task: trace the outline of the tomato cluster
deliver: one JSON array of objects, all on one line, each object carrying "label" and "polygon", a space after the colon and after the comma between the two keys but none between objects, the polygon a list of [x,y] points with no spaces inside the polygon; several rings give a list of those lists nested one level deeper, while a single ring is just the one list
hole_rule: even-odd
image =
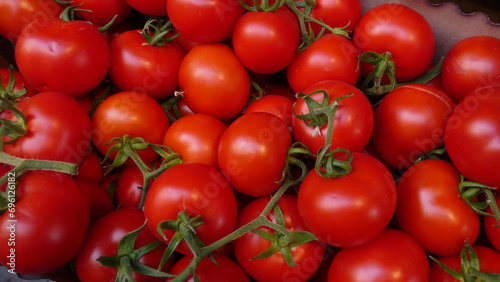
[{"label": "tomato cluster", "polygon": [[459,41],[436,63],[434,29],[420,13],[402,4],[381,4],[361,14],[361,1],[225,0],[201,1],[169,0],[140,1],[132,0],[86,1],[20,0],[0,2],[0,8],[8,12],[0,20],[0,35],[13,44],[13,67],[1,69],[0,111],[0,262],[11,276],[50,278],[66,275],[78,281],[252,281],[442,281],[446,279],[498,281],[500,277],[500,192],[500,86],[500,37],[474,36]]}]

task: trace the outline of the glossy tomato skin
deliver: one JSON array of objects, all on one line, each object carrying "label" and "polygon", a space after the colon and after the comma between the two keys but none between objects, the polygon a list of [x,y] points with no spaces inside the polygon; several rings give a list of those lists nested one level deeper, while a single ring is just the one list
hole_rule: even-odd
[{"label": "glossy tomato skin", "polygon": [[245,13],[245,9],[240,4],[238,0],[217,0],[213,1],[175,0],[168,0],[166,6],[168,15],[170,20],[177,31],[185,37],[195,42],[202,43],[224,42],[230,38],[237,20]]},{"label": "glossy tomato skin", "polygon": [[[333,28],[344,28],[348,31],[353,31],[360,19],[362,10],[361,1],[357,0],[318,0],[315,5],[310,14],[312,17],[322,21],[329,26]],[[312,27],[316,35],[321,31],[321,26],[315,23],[311,22]]]},{"label": "glossy tomato skin", "polygon": [[330,34],[326,34],[314,42],[302,52],[296,55],[285,71],[291,88],[295,92],[304,92],[305,89],[315,83],[326,80],[336,80],[344,82],[351,85],[355,85],[359,78],[360,73],[358,69],[358,52],[352,42],[346,38],[338,35]]},{"label": "glossy tomato skin", "polygon": [[104,170],[101,164],[101,160],[99,156],[95,150],[91,150],[89,154],[82,161],[79,166],[78,171],[76,178],[81,178],[88,179],[99,182],[104,182]]},{"label": "glossy tomato skin", "polygon": [[[148,221],[147,226],[159,240],[166,241],[157,231],[158,224],[165,220],[177,220],[179,212],[184,211],[191,217],[199,215],[203,217],[203,224],[196,228],[196,234],[204,244],[208,245],[225,236],[234,230],[237,218],[237,204],[235,195],[231,187],[221,174],[213,167],[206,164],[192,162],[184,163],[171,167],[160,175],[149,188],[144,205],[144,214]],[[185,241],[182,241],[176,250],[184,254],[192,254]],[[163,230],[168,241],[173,237],[175,231]]]},{"label": "glossy tomato skin", "polygon": [[377,159],[367,154],[359,152],[352,152],[352,170],[349,174],[336,178],[326,178],[318,174],[315,170],[311,170],[306,176],[300,186],[298,197],[298,206],[301,216],[309,230],[322,241],[333,246],[344,247],[353,247],[366,243],[376,237],[389,223],[394,213],[396,206],[396,186],[393,178],[388,169]]},{"label": "glossy tomato skin", "polygon": [[163,145],[171,148],[174,152],[179,153],[184,162],[198,162],[210,165],[217,169],[219,168],[218,161],[218,150],[220,138],[227,127],[223,122],[212,116],[205,114],[193,114],[182,117],[174,122],[169,128],[166,133],[163,140]]},{"label": "glossy tomato skin", "polygon": [[[361,151],[368,143],[372,134],[374,123],[374,116],[372,107],[368,99],[359,89],[354,86],[338,81],[329,80],[315,83],[303,91],[307,94],[322,89],[326,90],[329,95],[329,105],[337,98],[350,94],[353,95],[339,101],[339,106],[335,114],[331,145],[332,150],[338,147],[353,151]],[[292,133],[295,140],[304,144],[311,152],[316,154],[321,147],[325,145],[325,141],[327,133],[327,124],[321,126],[319,135],[314,132],[315,128],[307,126],[305,122],[293,115],[292,122]],[[296,115],[304,114],[308,114],[309,110],[306,104],[302,98],[298,98],[295,104],[294,111]],[[323,93],[317,93],[310,96],[313,99],[319,102],[324,98]]]},{"label": "glossy tomato skin", "polygon": [[[15,250],[15,273],[38,274],[49,272],[58,269],[70,261],[77,253],[85,238],[90,219],[90,212],[89,205],[85,196],[71,177],[65,174],[51,172],[33,171],[21,177],[16,176],[19,182],[16,186],[16,196],[14,217],[10,216],[11,212],[7,211],[0,216],[0,240],[5,243],[1,245],[0,250],[1,256],[0,261],[2,265],[7,266],[10,261],[11,248]],[[15,233],[15,241],[8,239],[12,237],[11,233]]]},{"label": "glossy tomato skin", "polygon": [[328,281],[419,281],[423,282],[429,280],[429,265],[427,255],[420,245],[409,235],[399,230],[390,228],[386,228],[377,237],[363,245],[355,247],[341,249],[334,258],[330,267]]},{"label": "glossy tomato skin", "polygon": [[444,132],[447,121],[455,105],[452,99],[443,91],[433,87],[421,84],[410,84],[395,88],[383,98],[375,111],[375,119],[372,139],[374,147],[383,162],[395,169],[403,171],[413,164],[420,155],[444,146]]},{"label": "glossy tomato skin", "polygon": [[[115,281],[117,273],[117,268],[101,266],[97,259],[102,256],[113,256],[117,255],[118,242],[128,233],[141,227],[145,223],[144,213],[140,210],[136,208],[121,208],[108,214],[97,221],[90,227],[84,243],[82,247],[75,258],[75,269],[80,281]],[[166,246],[164,243],[145,255],[138,261],[148,266],[157,269]],[[156,241],[156,237],[151,233],[147,227],[144,227],[137,237],[134,247],[137,249],[150,243]],[[138,281],[164,281],[164,278],[156,278],[140,274],[134,273],[134,278]],[[161,271],[167,271],[171,268],[173,261],[169,259]]]},{"label": "glossy tomato skin", "polygon": [[85,195],[87,199],[89,204],[91,217],[90,218],[90,222],[91,224],[107,214],[111,212],[115,209],[112,199],[106,190],[102,189],[100,183],[94,180],[81,178],[76,178],[75,180],[78,186],[82,191]]},{"label": "glossy tomato skin", "polygon": [[[230,258],[222,254],[216,252],[212,254],[217,264],[217,265],[208,257],[204,258],[196,267],[196,274],[199,280],[197,281],[212,282],[231,282],[235,281],[242,282],[249,282],[251,281],[247,273],[234,261]],[[170,272],[171,274],[178,275],[185,269],[192,260],[192,256],[184,256],[174,264]],[[192,274],[184,282],[193,282],[195,281]],[[168,277],[166,281],[172,281]]]},{"label": "glossy tomato skin", "polygon": [[185,57],[181,64],[178,76],[180,89],[183,93],[183,98],[190,109],[196,113],[203,113],[212,115],[221,120],[228,120],[240,115],[248,100],[250,93],[250,79],[247,71],[238,59],[230,47],[221,43],[212,43],[210,44],[204,44],[193,48]]},{"label": "glossy tomato skin", "polygon": [[[497,226],[500,225],[500,224],[494,217],[490,216],[484,216],[483,219],[483,225],[484,231],[488,240],[496,250],[500,252],[500,228]],[[495,201],[497,204],[500,203],[500,194],[497,192],[495,195]],[[490,214],[493,215],[493,213],[491,207],[488,207],[485,211]]]},{"label": "glossy tomato skin", "polygon": [[151,16],[163,16],[167,15],[166,6],[167,0],[151,0],[147,1],[135,0],[125,0],[132,8],[140,12],[141,13]]},{"label": "glossy tomato skin", "polygon": [[282,119],[289,128],[292,124],[293,112],[293,105],[295,101],[290,98],[286,96],[274,94],[266,95],[254,101],[246,107],[244,114],[247,114],[253,112],[267,112],[275,115]]},{"label": "glossy tomato skin", "polygon": [[[154,144],[161,144],[165,133],[170,125],[167,115],[159,103],[150,96],[144,93],[135,91],[123,91],[112,95],[105,99],[97,108],[92,118],[92,124],[94,132],[93,139],[93,143],[100,152],[105,155],[111,146],[117,143],[116,142],[106,145],[112,138],[119,137],[123,137],[126,133],[131,137],[141,137],[147,142]],[[150,148],[145,149],[137,151],[142,158],[143,161],[147,163],[153,161],[159,155]],[[116,151],[110,155],[110,159],[115,159]],[[133,163],[131,159],[126,161],[130,164]],[[150,126],[154,124],[154,131]]]},{"label": "glossy tomato skin", "polygon": [[139,168],[135,165],[129,165],[124,168],[120,176],[117,180],[114,193],[116,205],[120,207],[133,207],[137,208],[139,205],[142,197],[143,191],[142,189],[144,180],[143,175]]},{"label": "glossy tomato skin", "polygon": [[460,198],[458,188],[460,177],[458,172],[452,164],[443,160],[435,159],[428,159],[419,162],[409,168],[400,178],[397,185],[398,200],[395,214],[395,218],[400,228],[415,238],[428,253],[436,255],[452,255],[460,253],[466,238],[472,245],[478,237],[480,225],[479,216]]},{"label": "glossy tomato skin", "polygon": [[75,97],[81,96],[97,87],[107,75],[110,63],[110,54],[109,45],[97,26],[84,21],[73,21],[67,22],[61,19],[53,17],[48,19],[39,19],[34,21],[23,30],[15,46],[15,57],[19,70],[37,92],[48,91],[59,91]]},{"label": "glossy tomato skin", "polygon": [[181,46],[176,43],[170,42],[162,46],[154,46],[148,43],[142,34],[142,30],[130,30],[122,33],[115,38],[110,45],[111,59],[109,74],[111,79],[121,91],[130,90],[144,92],[158,100],[165,98],[173,94],[178,88],[178,72],[181,62],[184,57],[185,53]]},{"label": "glossy tomato skin", "polygon": [[[496,273],[500,273],[500,253],[497,251],[488,247],[483,246],[479,245],[472,246],[478,257],[479,263],[479,268],[481,272]],[[458,281],[450,275],[440,266],[435,262],[431,262],[430,269],[430,275],[429,282],[453,282]],[[458,255],[443,256],[435,258],[447,266],[460,273],[462,273],[461,264],[461,258],[460,254],[456,254]]]},{"label": "glossy tomato skin", "polygon": [[297,18],[288,7],[283,7],[274,12],[248,12],[239,18],[234,28],[232,36],[232,45],[236,55],[247,69],[257,73],[268,74],[277,72],[286,68],[295,56],[300,42],[301,33]]},{"label": "glossy tomato skin", "polygon": [[483,87],[475,90],[462,99],[455,108],[448,121],[445,131],[445,146],[450,157],[453,163],[461,174],[469,180],[495,187],[500,187],[500,163],[497,161],[500,156],[500,89],[500,85],[492,85]]},{"label": "glossy tomato skin", "polygon": [[113,26],[123,21],[129,14],[132,10],[131,6],[124,0],[98,1],[100,0],[75,0],[69,5],[73,6],[77,6],[79,9],[88,10],[90,11],[76,11],[80,16],[94,24],[97,24],[103,26],[109,23],[114,17]]},{"label": "glossy tomato skin", "polygon": [[[381,54],[386,52],[390,53],[396,68],[395,75],[396,81],[401,82],[413,79],[424,73],[431,63],[435,49],[435,43],[434,34],[431,26],[421,14],[414,10],[402,4],[396,3],[389,3],[376,6],[365,13],[359,20],[352,37],[352,41],[361,53],[372,51]],[[360,66],[362,76],[366,78],[373,69],[373,65],[362,62]]]},{"label": "glossy tomato skin", "polygon": [[[288,266],[281,252],[278,252],[267,258],[253,260],[251,259],[264,251],[271,246],[271,242],[264,239],[253,232],[249,232],[232,242],[236,258],[239,263],[248,274],[257,281],[308,281],[319,267],[323,258],[325,251],[325,245],[318,241],[313,241],[291,248],[293,259],[297,266],[292,267]],[[295,195],[285,194],[278,200],[277,204],[281,210],[285,220],[286,228],[291,231],[308,231],[308,230],[301,218],[297,206],[297,198]],[[247,204],[239,213],[237,226],[240,227],[248,223],[258,217],[269,201],[271,197],[261,197]],[[267,217],[272,222],[277,223],[274,211],[271,211]],[[257,229],[267,232],[273,232],[273,230],[262,226]]]},{"label": "glossy tomato skin", "polygon": [[443,88],[453,99],[457,103],[466,95],[476,89],[481,87],[500,83],[500,39],[492,36],[472,36],[455,43],[446,54],[443,63],[441,73]]},{"label": "glossy tomato skin", "polygon": [[[81,163],[86,156],[90,151],[90,142],[92,134],[92,129],[90,119],[88,115],[74,98],[65,94],[58,92],[43,92],[36,95],[19,103],[18,107],[27,117],[26,123],[28,133],[11,143],[4,146],[5,152],[11,155],[23,158],[63,161],[77,164]],[[8,118],[15,121],[15,116],[11,113]],[[5,136],[3,140],[8,140]]]},{"label": "glossy tomato skin", "polygon": [[234,189],[246,195],[257,197],[264,196],[276,191],[281,185],[282,174],[286,161],[288,149],[290,147],[292,138],[289,130],[285,123],[278,117],[268,113],[258,112],[243,115],[231,123],[223,134],[219,143],[218,155],[219,163],[219,168]]}]

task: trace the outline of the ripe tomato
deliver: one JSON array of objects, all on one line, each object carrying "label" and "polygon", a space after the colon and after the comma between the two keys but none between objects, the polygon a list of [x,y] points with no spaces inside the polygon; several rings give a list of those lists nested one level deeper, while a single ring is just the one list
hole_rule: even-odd
[{"label": "ripe tomato", "polygon": [[[301,183],[298,195],[298,206],[300,214],[304,222],[311,232],[324,242],[331,245],[341,247],[350,247],[362,245],[375,238],[388,224],[393,216],[396,206],[396,185],[388,169],[377,159],[367,154],[359,152],[352,152],[352,171],[346,175],[336,178],[327,178],[318,174],[316,170],[311,170]],[[345,156],[340,156],[343,161]]]},{"label": "ripe tomato", "polygon": [[420,155],[444,146],[444,132],[447,121],[455,105],[452,99],[443,91],[433,87],[421,84],[412,84],[397,87],[384,97],[375,111],[375,119],[372,139],[375,150],[383,162],[396,169],[403,171],[413,164]]},{"label": "ripe tomato", "polygon": [[282,173],[286,162],[288,149],[291,145],[291,135],[289,130],[285,123],[278,117],[269,113],[259,112],[245,114],[231,123],[222,135],[219,145],[218,153],[219,165],[221,171],[228,180],[232,187],[243,194],[257,197],[264,196],[276,191],[281,186]]},{"label": "ripe tomato", "polygon": [[[494,217],[488,216],[484,216],[483,219],[483,223],[484,231],[488,239],[488,240],[493,246],[496,250],[500,252],[500,228],[496,226],[500,224]],[[495,201],[498,205],[500,202],[500,194],[497,192],[495,196]],[[493,215],[493,213],[491,207],[489,207],[484,211],[486,212],[492,215]]]},{"label": "ripe tomato", "polygon": [[461,174],[469,180],[495,187],[500,187],[500,164],[499,160],[500,154],[500,85],[493,85],[480,88],[472,92],[461,100],[455,108],[448,121],[445,131],[445,146],[450,157],[453,163]]},{"label": "ripe tomato", "polygon": [[59,91],[75,97],[81,96],[97,87],[107,75],[110,62],[110,53],[108,43],[103,35],[96,26],[84,21],[72,21],[68,22],[56,17],[52,18],[35,20],[22,31],[15,46],[15,57],[19,70],[36,91]]},{"label": "ripe tomato", "polygon": [[465,95],[474,90],[481,87],[500,83],[500,38],[489,36],[473,36],[463,39],[452,46],[445,56],[442,66],[441,74],[444,91],[451,96],[454,101],[458,103]]},{"label": "ripe tomato", "polygon": [[[123,91],[112,95],[105,99],[97,108],[92,118],[92,125],[94,130],[93,143],[100,152],[105,155],[107,152],[116,142],[106,145],[112,138],[119,137],[123,137],[126,133],[131,137],[141,137],[147,142],[154,144],[161,144],[165,133],[169,126],[169,121],[165,112],[159,103],[150,96],[141,92],[131,91]],[[159,155],[150,148],[136,151],[146,163],[153,161]],[[115,150],[109,157],[113,160],[117,153]],[[133,164],[132,159],[127,159],[128,164]],[[150,127],[154,124],[154,130]]]},{"label": "ripe tomato", "polygon": [[76,6],[80,9],[87,10],[89,11],[77,11],[78,14],[85,19],[95,24],[103,26],[109,23],[116,16],[113,22],[113,26],[121,22],[126,19],[126,18],[132,10],[131,6],[124,0],[98,1],[100,0],[74,0],[68,4],[72,6]]},{"label": "ripe tomato", "polygon": [[429,264],[427,256],[425,252],[415,239],[400,230],[388,228],[381,232],[378,236],[369,242],[360,246],[341,249],[334,258],[330,267],[328,281],[416,281],[427,282],[429,278]]},{"label": "ripe tomato", "polygon": [[[311,11],[310,16],[314,18],[322,21],[329,26],[333,28],[344,28],[349,31],[353,31],[357,24],[361,16],[362,10],[361,1],[357,0],[317,0],[315,6]],[[311,22],[311,25],[316,35],[321,31],[321,26],[315,23]]]},{"label": "ripe tomato", "polygon": [[[163,230],[167,239],[163,238],[157,230],[158,223],[167,220],[177,220],[179,212],[186,211],[191,218],[199,215],[203,217],[203,223],[195,229],[198,237],[204,244],[208,245],[225,236],[234,230],[237,218],[237,205],[236,198],[232,189],[224,178],[216,169],[209,165],[200,163],[191,162],[178,164],[166,170],[151,185],[146,197],[144,205],[144,213],[147,220],[147,226],[157,238],[168,243],[175,233],[171,230]],[[191,251],[183,239],[176,250],[184,254],[191,254]]]},{"label": "ripe tomato", "polygon": [[132,8],[138,11],[143,14],[145,14],[149,16],[166,16],[167,14],[166,6],[167,0],[150,0],[146,1],[138,0],[125,0]]},{"label": "ripe tomato", "polygon": [[287,126],[291,126],[292,122],[293,114],[293,105],[295,101],[290,98],[286,96],[278,95],[266,95],[252,102],[245,110],[244,114],[255,112],[265,112],[273,114],[277,116],[283,120]]},{"label": "ripe tomato", "polygon": [[[91,123],[88,115],[74,98],[65,94],[57,92],[43,92],[23,101],[18,104],[18,109],[22,111],[26,117],[26,124],[27,134],[4,146],[5,152],[11,155],[24,158],[63,161],[77,164],[81,163],[89,152],[92,133]],[[12,112],[7,119],[15,121],[16,119]],[[6,136],[3,141],[9,140]]]},{"label": "ripe tomato", "polygon": [[91,214],[90,219],[91,224],[100,218],[113,211],[114,209],[114,205],[112,200],[109,194],[101,187],[100,183],[94,180],[82,178],[75,179],[78,186],[82,191],[85,195],[89,203],[90,211]]},{"label": "ripe tomato", "polygon": [[358,52],[352,42],[346,38],[338,35],[330,34],[326,34],[314,42],[302,52],[296,55],[287,68],[286,73],[289,84],[294,92],[303,92],[306,88],[315,83],[326,80],[336,80],[344,82],[351,85],[355,85],[359,78],[360,73],[358,69]]},{"label": "ripe tomato", "polygon": [[193,114],[182,117],[176,121],[170,126],[165,135],[163,141],[163,145],[167,146],[179,154],[184,162],[198,162],[210,165],[217,169],[219,168],[218,161],[218,152],[219,142],[222,135],[226,128],[226,125],[216,118],[212,116],[204,114]]},{"label": "ripe tomato", "polygon": [[[273,242],[267,240],[252,232],[249,232],[232,242],[236,258],[239,263],[248,274],[258,281],[308,281],[319,267],[323,258],[325,251],[325,245],[318,241],[312,241],[296,246],[290,247],[294,262],[298,266],[288,266],[281,252],[277,252],[266,258],[252,259],[270,247]],[[297,197],[290,194],[285,194],[278,200],[277,204],[282,211],[286,227],[290,231],[308,231],[308,230],[301,218],[297,206]],[[237,226],[240,227],[248,223],[258,217],[269,201],[271,197],[263,197],[254,200],[245,206],[239,213]],[[273,210],[266,217],[274,223],[277,223],[276,216]],[[262,225],[258,229],[265,232],[279,234],[275,231]]]},{"label": "ripe tomato", "polygon": [[[376,6],[365,13],[358,22],[352,36],[352,41],[361,53],[369,51],[375,52],[381,54],[386,52],[390,53],[396,69],[395,74],[396,81],[401,82],[413,79],[421,75],[428,68],[432,61],[435,49],[435,43],[434,34],[431,26],[427,20],[421,14],[405,5],[397,3],[390,3]],[[366,78],[375,67],[371,64],[363,62],[360,64],[361,70],[361,75]]]},{"label": "ripe tomato", "polygon": [[79,178],[90,179],[99,182],[104,182],[104,170],[101,164],[101,160],[99,156],[96,151],[92,149],[90,153],[86,156],[80,164],[78,169],[78,173],[76,177]]},{"label": "ripe tomato", "polygon": [[130,30],[122,33],[115,38],[110,45],[111,59],[109,74],[110,78],[121,91],[130,90],[144,92],[158,100],[168,97],[178,89],[178,73],[181,62],[184,57],[185,53],[181,46],[176,43],[169,42],[162,46],[156,46],[149,44],[142,34],[142,30]]},{"label": "ripe tomato", "polygon": [[297,17],[292,13],[288,7],[283,7],[274,12],[247,12],[237,21],[232,34],[232,45],[236,55],[246,68],[254,72],[264,74],[268,74],[277,72],[286,68],[295,56],[300,42],[301,33]]},{"label": "ripe tomato", "polygon": [[221,43],[213,43],[211,44],[204,44],[193,48],[185,57],[181,64],[178,75],[180,90],[183,91],[183,98],[190,109],[196,113],[203,113],[212,115],[222,120],[228,120],[238,116],[246,105],[250,94],[250,80],[247,71],[238,59],[231,48]]},{"label": "ripe tomato", "polygon": [[[304,93],[308,94],[321,89],[328,91],[329,104],[332,104],[334,100],[351,93],[353,95],[343,99],[338,102],[339,106],[335,114],[331,143],[332,150],[338,147],[353,151],[361,151],[368,143],[372,134],[374,123],[373,114],[373,110],[368,99],[359,89],[354,86],[338,81],[329,80],[316,83],[305,89]],[[294,115],[292,119],[292,133],[295,140],[304,144],[313,153],[317,153],[320,148],[325,145],[327,132],[327,122],[319,128],[320,133],[317,135],[317,128],[308,126],[305,121],[301,120]],[[298,98],[295,104],[294,110],[296,115],[309,114],[309,109],[303,98]],[[321,102],[324,96],[323,93],[317,93],[309,96],[316,101]]]},{"label": "ripe tomato", "polygon": [[452,164],[443,160],[435,159],[428,159],[416,163],[403,173],[397,184],[397,205],[395,217],[400,228],[416,239],[428,253],[439,255],[452,255],[460,253],[466,238],[472,245],[478,236],[480,225],[479,216],[460,197],[458,187],[460,180],[459,173]]},{"label": "ripe tomato", "polygon": [[68,263],[77,253],[85,238],[90,219],[90,211],[88,201],[73,179],[69,175],[51,172],[34,171],[22,176],[16,186],[16,197],[15,206],[12,210],[4,212],[0,217],[0,255],[0,263],[8,268],[10,262],[15,263],[11,266],[16,273],[31,274],[39,274],[49,272],[57,269]]}]

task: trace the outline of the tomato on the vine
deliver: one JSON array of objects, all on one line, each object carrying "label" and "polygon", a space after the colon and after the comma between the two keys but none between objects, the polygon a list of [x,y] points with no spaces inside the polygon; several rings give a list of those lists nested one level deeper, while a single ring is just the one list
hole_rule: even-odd
[{"label": "tomato on the vine", "polygon": [[[322,21],[327,25],[333,28],[345,28],[345,30],[352,32],[356,26],[362,14],[362,6],[360,0],[317,0],[315,6],[311,10],[310,16],[314,18]],[[316,35],[318,35],[321,30],[321,26],[311,21],[311,25]]]}]

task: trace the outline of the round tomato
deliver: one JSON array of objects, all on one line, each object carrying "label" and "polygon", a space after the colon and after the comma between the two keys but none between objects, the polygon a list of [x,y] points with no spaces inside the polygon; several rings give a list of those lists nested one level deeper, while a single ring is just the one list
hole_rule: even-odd
[{"label": "round tomato", "polygon": [[37,19],[27,26],[20,35],[15,46],[15,57],[19,70],[36,91],[59,91],[75,97],[81,96],[97,87],[103,80],[108,72],[110,61],[110,52],[108,43],[103,35],[96,26],[84,21],[73,21],[67,22],[59,18],[54,17],[47,19]]},{"label": "round tomato", "polygon": [[473,36],[464,39],[458,42],[450,48],[446,54],[441,69],[441,74],[444,91],[457,103],[466,95],[470,92],[481,87],[500,83],[500,38],[489,36]]},{"label": "round tomato", "polygon": [[[140,169],[137,165],[129,165],[124,167],[119,178],[117,180],[114,192],[116,206],[121,207],[139,207],[143,194],[144,178],[143,174]],[[158,159],[151,163],[147,164],[150,169],[158,168],[160,163]],[[154,178],[150,180],[149,185],[153,184]]]},{"label": "round tomato", "polygon": [[287,126],[291,126],[292,122],[293,114],[293,105],[295,101],[290,98],[286,96],[278,95],[272,95],[266,95],[252,102],[248,106],[245,110],[244,114],[255,112],[265,112],[273,114],[277,116],[283,120]]},{"label": "round tomato", "polygon": [[[9,81],[11,77],[10,73],[11,71],[14,77],[14,82],[12,86],[12,92],[16,94],[20,91],[26,90],[25,94],[14,100],[18,103],[23,100],[36,94],[37,92],[32,88],[19,71],[7,69],[8,68],[0,68],[0,82],[4,88],[4,89],[8,90],[9,85]],[[0,109],[0,118],[4,118],[8,116],[9,110]],[[2,97],[4,96],[2,93]]]},{"label": "round tomato", "polygon": [[[361,16],[362,10],[361,0],[317,0],[315,5],[311,11],[310,16],[318,20],[322,21],[329,26],[333,28],[344,28],[347,30],[352,32],[356,26]],[[311,22],[311,25],[316,35],[318,35],[321,29],[321,26],[315,23]]]},{"label": "round tomato", "polygon": [[73,179],[69,175],[52,172],[33,171],[21,177],[16,176],[19,181],[15,188],[16,198],[11,209],[5,211],[0,217],[0,255],[0,263],[6,267],[13,269],[16,273],[33,274],[39,274],[49,272],[57,269],[68,263],[76,254],[82,245],[90,222],[90,211],[88,201]]},{"label": "round tomato", "polygon": [[125,0],[113,0],[109,1],[89,0],[74,0],[69,4],[72,6],[78,7],[78,9],[83,9],[76,11],[80,16],[94,24],[97,24],[103,26],[109,23],[116,16],[113,22],[113,26],[121,22],[126,19],[126,18],[132,10],[132,9]]},{"label": "round tomato", "polygon": [[433,87],[421,84],[413,84],[397,87],[384,97],[375,111],[375,119],[372,139],[375,150],[382,161],[393,168],[403,171],[410,166],[423,154],[444,146],[444,132],[447,121],[455,105],[452,99],[443,91]]},{"label": "round tomato", "polygon": [[302,52],[296,55],[287,68],[286,73],[289,84],[294,92],[304,92],[306,88],[315,83],[326,80],[337,80],[351,85],[355,85],[359,78],[360,73],[358,69],[358,51],[351,41],[344,37],[332,34],[327,34],[315,41]]},{"label": "round tomato", "polygon": [[400,178],[397,185],[397,205],[395,217],[400,228],[416,239],[428,253],[439,255],[452,255],[460,253],[466,238],[472,244],[478,237],[480,225],[479,216],[460,198],[458,185],[460,181],[459,173],[452,164],[443,160],[435,159],[428,159],[416,163],[407,170]]},{"label": "round tomato", "polygon": [[[327,178],[322,176],[315,170],[311,170],[301,183],[298,195],[298,208],[304,222],[311,232],[324,242],[331,245],[341,247],[353,247],[366,243],[376,237],[388,224],[392,218],[396,207],[396,185],[388,169],[377,159],[367,154],[359,152],[353,152],[351,165],[352,171],[346,175],[335,178]],[[346,156],[344,155],[338,158],[344,161]]]},{"label": "round tomato", "polygon": [[415,239],[400,230],[388,228],[381,232],[378,236],[369,242],[360,246],[341,249],[334,258],[330,267],[328,281],[412,281],[427,282],[429,278],[429,264],[427,256],[425,252]]},{"label": "round tomato", "polygon": [[[496,219],[495,217],[489,216],[484,216],[483,219],[483,223],[484,231],[488,239],[488,240],[493,246],[496,250],[500,252],[500,227],[497,226],[500,225],[500,224]],[[495,196],[495,201],[498,205],[500,202],[500,193],[497,192]],[[493,215],[493,213],[491,207],[488,207],[485,211],[490,214]]]}]

